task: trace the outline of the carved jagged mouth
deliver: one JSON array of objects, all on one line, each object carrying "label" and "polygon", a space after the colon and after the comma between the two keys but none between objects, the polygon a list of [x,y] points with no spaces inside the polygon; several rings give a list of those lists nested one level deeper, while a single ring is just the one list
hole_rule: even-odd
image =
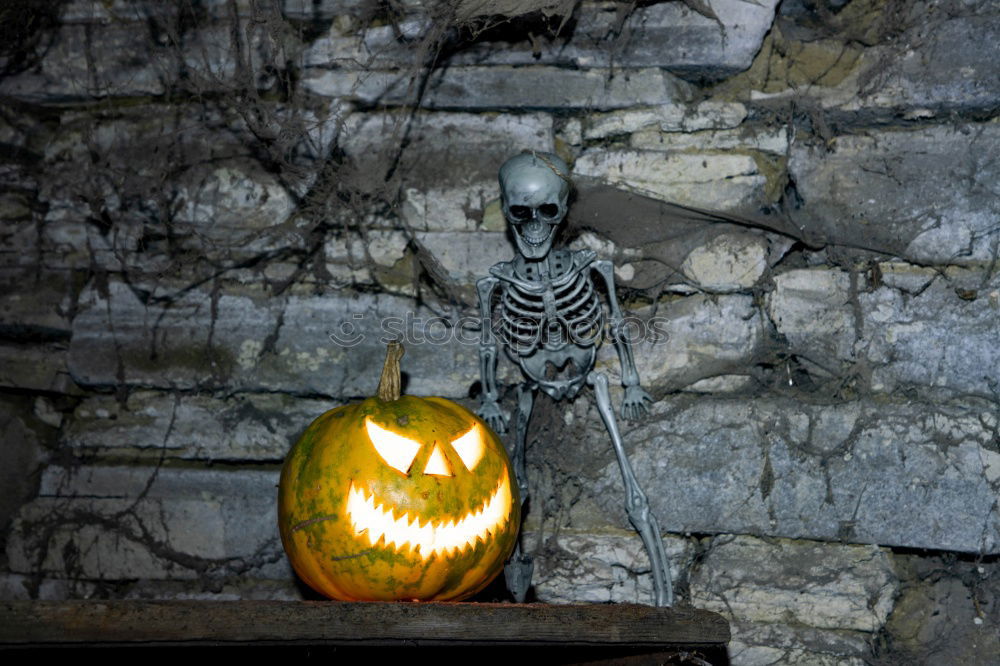
[{"label": "carved jagged mouth", "polygon": [[471,511],[456,521],[424,521],[412,514],[387,507],[384,502],[362,488],[351,485],[348,495],[346,511],[356,535],[366,534],[371,546],[378,545],[400,551],[408,547],[419,553],[424,561],[438,554],[450,555],[474,547],[477,540],[487,541],[492,534],[500,530],[508,521],[512,502],[511,489],[508,474],[504,469],[501,480],[492,495],[475,511]]}]

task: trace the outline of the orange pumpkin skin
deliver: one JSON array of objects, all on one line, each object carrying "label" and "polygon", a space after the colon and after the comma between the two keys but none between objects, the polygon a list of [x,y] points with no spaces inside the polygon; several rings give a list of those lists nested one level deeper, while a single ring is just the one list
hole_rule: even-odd
[{"label": "orange pumpkin skin", "polygon": [[[387,402],[375,397],[328,411],[314,421],[287,455],[280,478],[278,512],[280,538],[296,573],[315,590],[337,600],[462,600],[481,590],[499,573],[514,547],[520,522],[520,502],[510,462],[502,443],[489,427],[464,407],[443,398],[404,396]],[[366,522],[351,510],[365,497],[387,521],[416,519],[410,529],[421,535],[433,533],[455,536],[456,524],[483,526],[487,512],[500,517],[468,544],[449,548],[399,544],[387,530],[374,544],[370,535],[381,529],[357,529]],[[366,420],[421,445],[406,473],[387,465],[370,438]],[[451,443],[474,427],[481,428],[482,455],[471,471]],[[425,474],[434,456],[444,459],[453,476]]]}]

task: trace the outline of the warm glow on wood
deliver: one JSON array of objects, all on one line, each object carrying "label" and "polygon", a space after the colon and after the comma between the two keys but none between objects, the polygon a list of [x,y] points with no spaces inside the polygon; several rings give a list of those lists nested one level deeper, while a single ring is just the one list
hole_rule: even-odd
[{"label": "warm glow on wood", "polygon": [[482,431],[479,424],[474,424],[471,429],[452,442],[452,446],[462,460],[467,469],[471,471],[475,468],[485,453],[485,444]]},{"label": "warm glow on wood", "polygon": [[457,520],[436,522],[424,520],[413,514],[393,509],[364,488],[351,485],[348,495],[346,509],[347,517],[357,535],[366,535],[370,546],[380,545],[400,551],[407,547],[417,552],[424,561],[438,554],[450,555],[475,546],[477,540],[487,541],[491,535],[504,527],[508,520],[512,503],[511,488],[508,474],[505,469],[495,491],[478,510],[470,512]]},{"label": "warm glow on wood", "polygon": [[383,460],[390,466],[404,474],[408,474],[411,465],[420,448],[421,444],[392,432],[379,426],[369,419],[366,419],[365,424],[369,438],[374,447]]}]

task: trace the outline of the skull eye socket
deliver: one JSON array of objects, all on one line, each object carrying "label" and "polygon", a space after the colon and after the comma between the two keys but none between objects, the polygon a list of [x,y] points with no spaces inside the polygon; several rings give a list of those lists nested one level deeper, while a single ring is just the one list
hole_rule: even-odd
[{"label": "skull eye socket", "polygon": [[379,426],[366,417],[365,425],[370,440],[379,455],[386,464],[404,474],[408,474],[413,461],[421,447],[419,443],[392,432]]},{"label": "skull eye socket", "polygon": [[485,452],[485,444],[482,431],[479,425],[475,424],[471,429],[456,439],[452,441],[452,447],[459,456],[467,469],[472,472],[482,458]]},{"label": "skull eye socket", "polygon": [[559,208],[557,204],[551,203],[546,203],[541,205],[538,209],[540,214],[544,217],[549,218],[553,218],[557,216],[559,212]]},{"label": "skull eye socket", "polygon": [[510,216],[516,220],[521,221],[526,221],[532,219],[532,209],[527,206],[516,205],[510,207],[509,210]]}]

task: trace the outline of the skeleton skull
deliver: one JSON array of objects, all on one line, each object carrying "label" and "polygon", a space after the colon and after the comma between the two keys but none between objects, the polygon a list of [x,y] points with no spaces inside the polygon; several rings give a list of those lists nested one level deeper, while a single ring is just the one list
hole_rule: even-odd
[{"label": "skeleton skull", "polygon": [[531,152],[518,155],[505,162],[499,173],[502,209],[515,237],[519,251],[525,257],[531,259],[543,259],[551,249],[555,230],[565,217],[570,187],[568,178],[569,168],[562,159],[550,153]]}]

